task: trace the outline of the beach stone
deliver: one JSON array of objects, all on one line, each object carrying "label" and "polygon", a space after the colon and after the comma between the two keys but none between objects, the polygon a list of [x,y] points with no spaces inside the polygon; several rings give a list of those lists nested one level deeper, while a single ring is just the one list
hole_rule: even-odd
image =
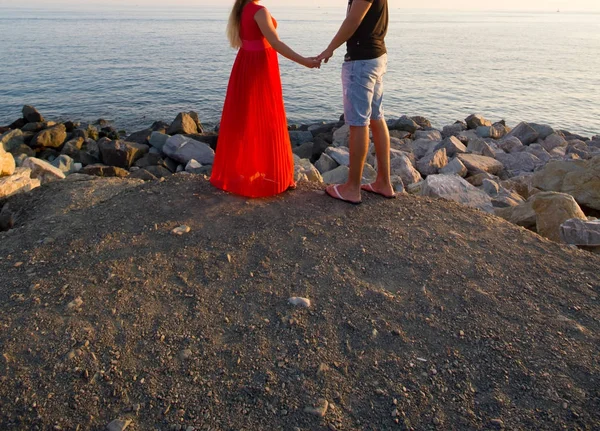
[{"label": "beach stone", "polygon": [[552,191],[564,193],[571,195],[580,204],[596,210],[600,210],[600,155],[589,160],[555,161],[550,161],[546,166],[535,173],[532,180],[532,186],[544,191]]},{"label": "beach stone", "polygon": [[547,138],[549,136],[555,133],[555,131],[551,126],[543,124],[531,123],[528,124],[538,133],[538,139],[543,140]]},{"label": "beach stone", "polygon": [[327,172],[322,175],[323,182],[326,184],[342,184],[346,183],[348,179],[349,169],[347,166],[340,166]]},{"label": "beach stone", "polygon": [[149,143],[149,139],[152,133],[153,133],[152,129],[148,128],[140,131],[135,132],[126,137],[125,141],[129,142],[133,142],[139,144],[143,144],[145,145]]},{"label": "beach stone", "polygon": [[132,421],[128,419],[124,420],[115,419],[107,425],[106,430],[109,431],[125,431],[129,426],[132,422]]},{"label": "beach stone", "polygon": [[80,172],[82,174],[101,177],[114,177],[123,178],[129,176],[129,172],[127,170],[114,166],[108,166],[100,164],[85,166]]},{"label": "beach stone", "polygon": [[410,118],[414,121],[414,122],[418,124],[418,126],[424,129],[428,129],[432,128],[432,124],[428,118],[421,116],[414,116]]},{"label": "beach stone", "polygon": [[459,139],[454,136],[452,136],[442,140],[436,147],[436,150],[444,148],[448,157],[453,157],[457,154],[463,153],[467,153],[467,149],[463,143]]},{"label": "beach stone", "polygon": [[45,120],[43,116],[39,113],[35,107],[29,105],[25,105],[22,110],[22,114],[24,119],[29,123],[37,123],[44,122]]},{"label": "beach stone", "polygon": [[482,189],[489,195],[496,195],[500,192],[500,188],[499,184],[494,181],[487,179],[485,179],[482,184]]},{"label": "beach stone", "polygon": [[132,171],[128,177],[128,178],[137,179],[139,179],[145,181],[153,181],[159,179],[145,169],[141,168],[133,172]]},{"label": "beach stone", "polygon": [[454,157],[445,167],[441,168],[439,174],[450,175],[457,175],[464,178],[468,174],[468,170],[460,160]]},{"label": "beach stone", "polygon": [[327,413],[329,405],[328,401],[323,399],[321,399],[313,406],[309,406],[304,409],[304,412],[321,418],[325,417]]},{"label": "beach stone", "polygon": [[522,151],[526,148],[523,144],[518,138],[514,137],[503,139],[498,142],[498,147],[507,153],[514,153]]},{"label": "beach stone", "polygon": [[482,186],[485,179],[489,179],[494,181],[498,181],[500,180],[497,176],[489,174],[490,173],[485,172],[481,172],[479,173],[471,174],[470,176],[466,177],[466,181],[470,183],[472,185],[476,187],[480,187]]},{"label": "beach stone", "polygon": [[417,170],[424,176],[433,175],[439,173],[440,169],[444,168],[448,163],[448,159],[445,147],[427,155],[421,159],[417,163]]},{"label": "beach stone", "polygon": [[20,154],[14,157],[16,167],[22,167],[23,162],[29,157],[33,157],[35,156],[35,152],[31,152],[34,153],[29,155],[27,154]]},{"label": "beach stone", "polygon": [[476,139],[471,139],[468,141],[467,148],[468,152],[479,155],[482,155],[485,149],[490,146],[483,140],[484,139],[478,138]]},{"label": "beach stone", "polygon": [[326,123],[322,122],[322,123],[310,125],[308,128],[308,132],[309,130],[313,136],[313,137],[317,137],[318,135],[332,133],[334,128],[338,126],[339,123],[336,122],[332,123]]},{"label": "beach stone", "polygon": [[89,138],[85,140],[81,150],[79,153],[79,161],[84,165],[91,165],[100,163],[100,152],[99,147],[97,142]]},{"label": "beach stone", "polygon": [[375,182],[377,177],[377,172],[375,168],[371,165],[368,163],[366,163],[363,168],[362,178],[361,180],[362,184],[369,184]]},{"label": "beach stone", "polygon": [[515,207],[520,205],[524,203],[524,199],[517,193],[500,187],[498,191],[495,195],[490,195],[494,208],[498,208]]},{"label": "beach stone", "polygon": [[561,225],[568,220],[573,219],[587,220],[587,218],[573,197],[564,193],[543,192],[534,196],[533,209],[536,214],[536,224],[538,234],[556,242],[561,242]]},{"label": "beach stone", "polygon": [[350,128],[349,124],[344,124],[343,126],[337,129],[333,132],[332,143],[333,147],[348,147],[349,142]]},{"label": "beach stone", "polygon": [[399,176],[393,175],[389,178],[396,194],[406,193],[405,192],[405,187],[401,177]]},{"label": "beach stone", "polygon": [[466,130],[467,130],[467,125],[461,122],[457,122],[451,125],[444,126],[442,130],[442,136],[444,139],[452,136],[457,137],[462,132]]},{"label": "beach stone", "polygon": [[204,165],[213,165],[215,153],[209,145],[181,135],[177,135],[169,138],[163,148],[163,152],[172,159],[184,165],[193,159]]},{"label": "beach stone", "polygon": [[458,134],[457,138],[464,144],[468,145],[469,142],[473,140],[479,141],[481,139],[474,130],[466,130]]},{"label": "beach stone", "polygon": [[509,153],[496,154],[496,160],[503,164],[505,169],[510,172],[514,176],[528,172],[533,172],[544,165],[544,163],[534,155],[528,152]]},{"label": "beach stone", "polygon": [[491,199],[486,193],[476,188],[457,175],[431,175],[426,178],[421,186],[420,195],[428,197],[441,198],[448,200],[454,201],[473,208],[477,208],[492,214],[494,210]]},{"label": "beach stone", "polygon": [[313,155],[313,151],[314,143],[312,142],[306,142],[293,149],[293,153],[297,155],[302,159],[306,159],[304,158],[310,159]]},{"label": "beach stone", "polygon": [[4,177],[0,177],[0,199],[3,199],[19,193],[28,192],[40,186],[42,182],[38,179],[31,179],[31,169],[21,167],[15,169],[15,172],[10,176]]},{"label": "beach stone", "polygon": [[318,171],[316,167],[312,165],[309,159],[305,158],[298,161],[295,165],[295,172],[301,176],[304,176],[309,182],[322,183],[323,179],[320,172]]},{"label": "beach stone", "polygon": [[403,131],[413,134],[417,131],[420,127],[414,120],[405,115],[403,115],[391,125],[390,129],[394,130]]},{"label": "beach stone", "polygon": [[519,124],[506,135],[508,137],[517,137],[524,145],[528,145],[535,142],[539,138],[539,133],[532,127],[526,122],[523,122]]},{"label": "beach stone", "polygon": [[541,145],[546,151],[550,152],[558,147],[568,147],[568,142],[560,135],[555,133],[548,136],[543,140],[541,141]]},{"label": "beach stone", "polygon": [[[167,177],[173,174],[173,171],[163,166],[149,166],[143,168],[158,178],[162,178]],[[211,166],[203,166],[197,171],[199,175],[200,174],[205,174],[211,171]],[[183,172],[186,166],[179,165],[175,172]]]},{"label": "beach stone", "polygon": [[483,172],[495,175],[499,174],[504,168],[503,164],[494,158],[472,154],[459,154],[457,157],[467,168],[470,174],[472,175]]},{"label": "beach stone", "polygon": [[132,142],[118,140],[116,141],[106,141],[99,143],[99,148],[102,161],[106,165],[119,167],[125,169],[129,169],[133,164],[137,160],[149,151],[149,146]]},{"label": "beach stone", "polygon": [[411,142],[412,152],[417,160],[419,159],[425,156],[425,155],[434,151],[439,143],[438,141],[434,141],[426,139],[419,139]]},{"label": "beach stone", "polygon": [[197,118],[194,118],[193,114],[184,112],[180,112],[167,131],[167,135],[187,134],[191,134],[202,133],[202,130],[199,130]]},{"label": "beach stone", "polygon": [[539,144],[532,144],[529,146],[525,147],[525,151],[535,156],[541,161],[543,165],[547,164],[551,159],[551,155]]},{"label": "beach stone", "polygon": [[324,152],[339,164],[345,166],[349,166],[350,162],[350,157],[349,150],[345,147],[330,147]]},{"label": "beach stone", "polygon": [[14,149],[18,148],[22,145],[25,145],[24,133],[19,129],[14,129],[16,130],[11,130],[6,132],[0,136],[0,149],[3,149],[8,152],[12,152]]},{"label": "beach stone", "polygon": [[562,241],[568,244],[589,247],[596,247],[600,246],[600,220],[589,221],[577,218],[566,220],[560,227],[560,236]]},{"label": "beach stone", "polygon": [[532,174],[524,174],[500,182],[501,186],[507,189],[515,192],[519,194],[522,198],[526,200],[535,194],[539,192],[539,189],[536,189],[531,185],[532,181]]},{"label": "beach stone", "polygon": [[149,152],[136,161],[134,164],[135,167],[144,168],[151,166],[164,166],[165,162],[163,158],[160,154],[156,153],[151,153]]},{"label": "beach stone", "polygon": [[402,180],[405,187],[422,181],[422,177],[420,173],[416,170],[410,159],[408,155],[402,154],[400,156],[395,158],[391,160],[391,175],[399,176]]},{"label": "beach stone", "polygon": [[58,180],[64,179],[66,177],[63,172],[46,161],[37,158],[31,157],[26,159],[23,163],[23,167],[31,170],[31,178],[40,180],[42,185],[51,182]]},{"label": "beach stone", "polygon": [[339,166],[339,164],[328,155],[324,152],[319,159],[315,164],[315,166],[320,173],[323,174],[332,170]]},{"label": "beach stone", "polygon": [[30,144],[32,147],[53,148],[58,148],[62,146],[65,141],[67,137],[66,127],[62,124],[55,125],[56,126],[43,130],[34,136]]},{"label": "beach stone", "polygon": [[443,140],[442,136],[440,131],[436,130],[428,129],[430,130],[418,130],[418,131],[414,133],[414,138],[415,140],[424,139],[438,142]]},{"label": "beach stone", "polygon": [[15,171],[16,167],[16,163],[14,158],[12,154],[5,152],[0,146],[0,177],[11,176]]},{"label": "beach stone", "polygon": [[65,154],[61,154],[60,156],[51,162],[51,165],[58,169],[66,175],[77,172],[78,170],[75,162],[72,158]]},{"label": "beach stone", "polygon": [[500,139],[504,137],[509,133],[510,129],[506,126],[504,122],[496,122],[498,123],[494,123],[491,127],[490,134],[490,138],[495,139]]},{"label": "beach stone", "polygon": [[313,139],[313,134],[309,131],[291,131],[289,132],[290,138],[290,140],[293,146],[297,147],[305,143],[311,142]]},{"label": "beach stone", "polygon": [[465,123],[466,123],[468,128],[471,129],[476,129],[479,127],[488,127],[492,126],[492,122],[486,119],[482,116],[478,114],[473,114],[471,115],[465,119]]},{"label": "beach stone", "polygon": [[403,138],[403,139],[391,137],[390,140],[390,145],[391,149],[397,150],[409,153],[413,153],[412,143],[413,141],[409,139]]},{"label": "beach stone", "polygon": [[529,200],[517,206],[502,207],[495,209],[495,215],[504,219],[513,224],[532,230],[536,230],[536,213],[533,208],[533,200]]},{"label": "beach stone", "polygon": [[30,132],[37,133],[43,130],[56,125],[56,123],[54,122],[36,122],[32,123],[28,123],[20,129],[24,132]]},{"label": "beach stone", "polygon": [[149,139],[149,143],[152,147],[162,151],[163,148],[170,136],[161,132],[153,131]]},{"label": "beach stone", "polygon": [[292,297],[288,299],[289,303],[294,306],[299,306],[307,308],[311,308],[311,303],[310,299],[301,297]]}]

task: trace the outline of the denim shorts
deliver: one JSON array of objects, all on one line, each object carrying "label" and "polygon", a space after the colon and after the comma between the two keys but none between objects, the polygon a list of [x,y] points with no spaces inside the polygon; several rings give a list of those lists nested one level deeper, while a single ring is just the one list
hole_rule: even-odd
[{"label": "denim shorts", "polygon": [[344,98],[344,113],[346,124],[353,126],[368,126],[371,120],[380,120],[384,118],[383,105],[382,107],[384,89],[383,82],[383,77],[387,71],[387,53],[377,59],[348,61],[343,64],[342,71],[342,79]]}]

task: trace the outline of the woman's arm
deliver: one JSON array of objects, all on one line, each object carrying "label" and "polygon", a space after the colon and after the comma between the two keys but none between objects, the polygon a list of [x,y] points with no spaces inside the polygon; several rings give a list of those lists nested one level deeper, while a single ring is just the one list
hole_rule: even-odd
[{"label": "woman's arm", "polygon": [[306,58],[297,53],[280,40],[274,25],[270,14],[266,8],[262,8],[256,13],[254,18],[258,25],[262,33],[269,43],[278,53],[292,61],[310,68],[316,68],[320,67],[321,62],[313,58]]},{"label": "woman's arm", "polygon": [[365,0],[354,0],[345,20],[342,24],[338,32],[333,39],[326,50],[316,58],[320,60],[324,60],[326,64],[333,55],[334,51],[354,35],[373,3]]}]

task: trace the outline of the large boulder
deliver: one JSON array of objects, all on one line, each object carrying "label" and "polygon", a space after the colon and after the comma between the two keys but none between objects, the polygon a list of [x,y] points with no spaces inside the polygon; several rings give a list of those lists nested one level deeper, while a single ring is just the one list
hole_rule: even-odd
[{"label": "large boulder", "polygon": [[568,143],[566,139],[560,135],[556,133],[548,136],[541,141],[541,145],[546,151],[550,152],[556,148],[561,147],[567,147]]},{"label": "large boulder", "polygon": [[412,119],[405,115],[401,117],[390,126],[390,129],[394,130],[403,131],[413,134],[421,127]]},{"label": "large boulder", "polygon": [[45,120],[43,116],[32,106],[28,105],[25,105],[22,110],[23,118],[29,123],[37,123],[44,122]]},{"label": "large boulder", "polygon": [[454,157],[445,167],[441,168],[439,174],[450,175],[457,175],[464,178],[468,174],[468,170],[460,160]]},{"label": "large boulder", "polygon": [[33,190],[41,185],[41,181],[38,179],[31,179],[31,169],[20,167],[15,170],[12,176],[2,177],[0,179],[0,199],[6,198],[18,193],[27,192]]},{"label": "large boulder", "polygon": [[99,143],[99,148],[102,160],[105,165],[120,167],[124,169],[128,169],[140,158],[149,151],[149,147],[147,145],[124,141],[109,141],[111,140]]},{"label": "large boulder", "polygon": [[30,144],[32,147],[37,148],[39,147],[44,148],[58,148],[62,146],[65,141],[67,137],[66,127],[62,124],[55,125],[56,126],[43,130],[34,136]]},{"label": "large boulder", "polygon": [[323,179],[320,173],[314,165],[312,165],[309,159],[301,159],[295,163],[295,174],[296,178],[306,179],[310,182],[322,183]]},{"label": "large boulder", "polygon": [[323,182],[327,184],[341,184],[345,183],[348,179],[349,169],[347,166],[340,166],[330,171],[323,174],[322,177]]},{"label": "large boulder", "polygon": [[92,139],[86,139],[79,154],[79,161],[84,165],[92,165],[100,163],[100,152],[98,143]]},{"label": "large boulder", "polygon": [[587,220],[586,216],[572,196],[561,193],[544,193],[535,194],[533,205],[533,209],[536,214],[536,221],[537,231],[540,235],[557,242],[561,242],[560,229],[561,225],[568,220],[575,219]]},{"label": "large boulder", "polygon": [[589,160],[551,161],[542,169],[535,173],[532,180],[532,186],[544,191],[554,191],[568,194],[574,197],[576,201],[580,204],[596,210],[600,210],[600,155]]},{"label": "large boulder", "polygon": [[444,126],[442,130],[442,136],[444,139],[452,136],[457,137],[462,132],[466,130],[467,130],[467,125],[462,122],[459,121],[451,125]]},{"label": "large boulder", "polygon": [[313,139],[313,134],[309,131],[290,131],[289,133],[291,144],[296,147],[301,145],[305,143],[311,142]]},{"label": "large boulder", "polygon": [[350,154],[348,148],[344,147],[330,147],[326,149],[325,153],[329,156],[336,162],[340,165],[346,166],[350,166]]},{"label": "large boulder", "polygon": [[12,154],[5,152],[0,146],[0,177],[10,176],[15,172],[16,166],[15,160]]},{"label": "large boulder", "polygon": [[486,119],[482,116],[477,114],[473,114],[471,115],[465,119],[466,124],[469,129],[476,129],[479,127],[490,127],[492,126],[492,122]]},{"label": "large boulder", "polygon": [[566,220],[560,227],[560,236],[563,242],[574,245],[589,247],[596,247],[600,246],[600,220],[590,221],[577,218]]},{"label": "large boulder", "polygon": [[438,149],[444,148],[448,157],[454,157],[456,154],[467,153],[467,149],[463,143],[459,139],[454,136],[450,136],[441,141],[435,148]]},{"label": "large boulder", "polygon": [[213,165],[215,153],[209,145],[181,135],[178,135],[168,138],[163,148],[163,152],[172,159],[186,166],[188,162],[193,159],[204,165]]},{"label": "large boulder", "polygon": [[65,143],[62,149],[61,153],[70,157],[76,161],[80,160],[79,159],[79,154],[85,142],[85,138],[80,137],[69,140]]},{"label": "large boulder", "polygon": [[315,166],[320,173],[323,174],[332,170],[339,166],[337,162],[324,152],[319,159],[315,164]]},{"label": "large boulder", "polygon": [[533,172],[545,164],[534,155],[528,152],[519,152],[515,153],[504,154],[506,153],[496,154],[496,158],[512,176],[518,175],[522,173]]},{"label": "large boulder", "polygon": [[0,136],[0,149],[3,149],[8,152],[12,152],[15,149],[20,147],[20,146],[25,144],[25,140],[23,132],[19,128],[14,130],[10,130]]},{"label": "large boulder", "polygon": [[32,157],[26,159],[23,163],[23,167],[31,170],[31,179],[39,179],[42,185],[51,182],[63,179],[67,176],[61,171],[61,170],[53,166],[47,161]]},{"label": "large boulder", "polygon": [[519,124],[506,135],[508,137],[517,137],[524,145],[528,145],[535,142],[539,138],[539,133],[532,127],[526,122],[523,122]]},{"label": "large boulder", "polygon": [[402,180],[404,186],[408,186],[419,182],[422,180],[422,176],[414,167],[408,155],[404,154],[400,154],[399,156],[392,159],[391,162],[391,176],[399,176]]},{"label": "large boulder", "polygon": [[423,116],[414,116],[410,118],[414,121],[414,122],[418,124],[418,126],[424,129],[428,129],[432,128],[432,124],[430,120]]},{"label": "large boulder", "polygon": [[448,163],[448,159],[445,147],[427,155],[421,159],[417,163],[417,169],[423,176],[427,176],[431,175],[438,174],[441,169],[445,167]]},{"label": "large boulder", "polygon": [[57,124],[54,122],[40,122],[38,123],[29,123],[24,126],[24,127],[20,129],[24,132],[30,132],[37,133],[42,130],[55,126]]},{"label": "large boulder", "polygon": [[180,112],[176,118],[170,126],[167,132],[168,135],[185,134],[191,134],[202,133],[202,131],[198,126],[199,123],[192,113]]},{"label": "large boulder", "polygon": [[502,140],[498,142],[498,147],[504,151],[508,153],[513,153],[523,151],[524,147],[523,143],[519,139],[515,137],[511,137]]},{"label": "large boulder", "polygon": [[415,140],[424,139],[432,141],[440,142],[443,139],[440,131],[432,129],[427,129],[429,130],[420,130],[414,133],[414,136]]},{"label": "large boulder", "polygon": [[532,144],[528,146],[523,150],[535,156],[545,165],[547,163],[551,160],[551,155],[539,144]]},{"label": "large boulder", "polygon": [[438,141],[434,141],[427,139],[418,139],[411,142],[412,151],[415,157],[419,159],[425,156],[425,155],[434,151],[439,143]]},{"label": "large boulder", "polygon": [[158,149],[156,150],[162,151],[163,148],[170,136],[166,134],[159,132],[155,131],[150,135],[149,142],[149,143],[152,147]]},{"label": "large boulder", "polygon": [[138,144],[147,144],[149,143],[149,139],[152,133],[153,133],[152,129],[148,128],[140,131],[135,132],[126,137],[126,141],[129,142],[134,142]]},{"label": "large boulder", "polygon": [[51,162],[51,165],[63,172],[66,176],[67,175],[74,173],[81,169],[81,165],[76,163],[72,158],[65,154],[61,154],[60,156]]},{"label": "large boulder", "polygon": [[533,200],[529,200],[517,206],[500,207],[495,209],[495,215],[504,219],[516,225],[532,230],[536,230],[536,214],[533,208]]},{"label": "large boulder", "polygon": [[531,123],[529,123],[530,127],[532,127],[538,134],[538,139],[543,140],[554,133],[555,133],[555,131],[551,126],[543,124]]},{"label": "large boulder", "polygon": [[348,124],[344,124],[344,125],[337,129],[333,132],[332,141],[332,145],[336,147],[348,147],[349,143],[350,127]]},{"label": "large boulder", "polygon": [[503,164],[494,158],[472,154],[460,154],[456,157],[466,166],[471,176],[478,173],[488,173],[492,175],[498,175],[504,168]]},{"label": "large boulder", "polygon": [[421,186],[420,195],[429,197],[442,198],[448,200],[454,201],[473,208],[477,208],[492,214],[494,210],[491,199],[487,194],[471,185],[459,176],[453,175],[431,175],[426,178]]}]

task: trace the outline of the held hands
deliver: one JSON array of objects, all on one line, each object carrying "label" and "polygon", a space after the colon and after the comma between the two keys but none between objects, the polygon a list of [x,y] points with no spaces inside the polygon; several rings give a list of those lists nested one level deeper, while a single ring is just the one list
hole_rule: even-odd
[{"label": "held hands", "polygon": [[302,64],[304,66],[311,69],[316,68],[320,69],[321,65],[321,60],[320,60],[316,57],[309,57],[303,59]]},{"label": "held hands", "polygon": [[322,52],[319,56],[315,57],[320,61],[324,61],[327,64],[330,58],[334,55],[334,51],[332,49],[328,48],[326,50]]}]

